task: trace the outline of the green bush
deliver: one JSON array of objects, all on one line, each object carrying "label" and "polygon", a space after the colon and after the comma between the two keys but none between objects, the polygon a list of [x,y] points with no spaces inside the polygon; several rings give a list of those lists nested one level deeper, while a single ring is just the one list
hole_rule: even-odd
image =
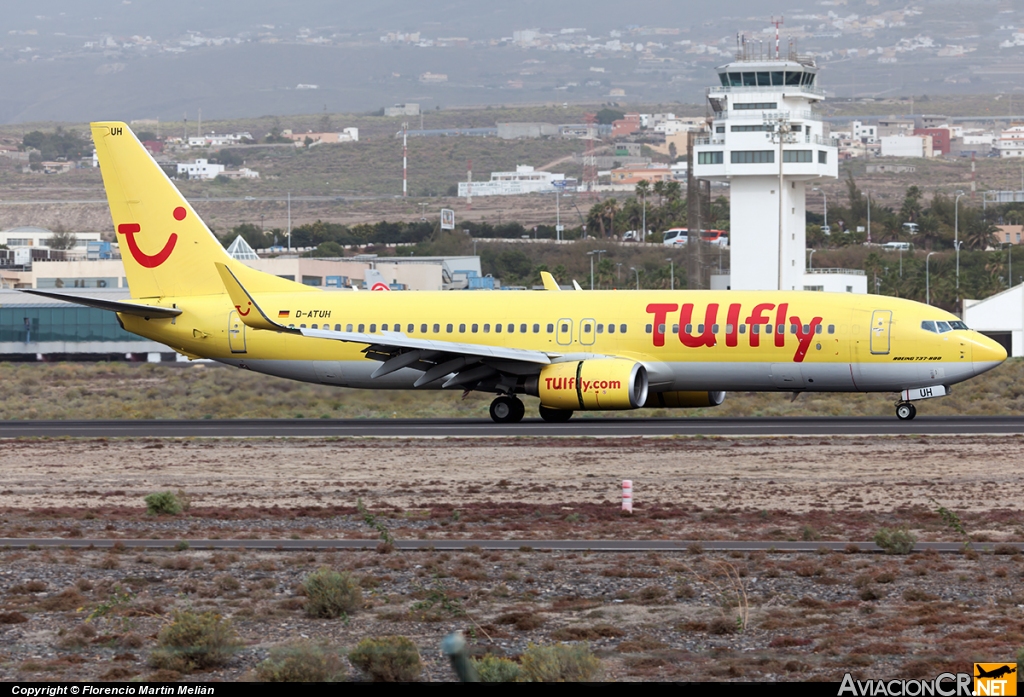
[{"label": "green bush", "polygon": [[375,638],[368,638],[361,641],[349,655],[350,662],[376,682],[405,682],[417,680],[423,667],[415,643],[403,636],[385,636]]},{"label": "green bush", "polygon": [[600,660],[592,653],[587,644],[559,644],[548,646],[530,644],[521,657],[521,673],[520,680],[526,682],[589,682],[599,680],[602,672]]},{"label": "green bush", "polygon": [[885,551],[886,554],[896,554],[903,555],[908,554],[912,551],[916,541],[916,537],[904,527],[894,529],[882,528],[876,534],[874,538],[875,544]]},{"label": "green bush", "polygon": [[354,612],[362,606],[362,596],[360,587],[350,574],[337,572],[327,567],[323,567],[305,577],[303,585],[307,599],[304,609],[309,617],[333,618],[342,617]]},{"label": "green bush", "polygon": [[240,645],[237,635],[228,620],[213,612],[196,613],[191,611],[174,611],[171,624],[165,625],[158,635],[157,648],[151,653],[149,661],[154,668],[174,670],[183,673],[221,665],[227,661]]},{"label": "green bush", "polygon": [[145,501],[148,515],[179,515],[182,511],[182,506],[174,492],[168,491],[153,493],[145,497]]},{"label": "green bush", "polygon": [[517,682],[521,676],[521,666],[513,660],[488,655],[481,659],[471,659],[481,682]]},{"label": "green bush", "polygon": [[342,656],[337,649],[304,641],[301,641],[272,649],[269,658],[259,664],[255,670],[257,680],[264,682],[343,682],[347,677]]}]

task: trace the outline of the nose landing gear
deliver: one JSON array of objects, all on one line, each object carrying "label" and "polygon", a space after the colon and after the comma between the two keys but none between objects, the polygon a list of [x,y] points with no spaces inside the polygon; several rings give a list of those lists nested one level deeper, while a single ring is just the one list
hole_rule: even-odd
[{"label": "nose landing gear", "polygon": [[501,395],[492,401],[489,411],[493,421],[497,423],[518,423],[523,419],[525,412],[525,407],[519,399],[511,395]]},{"label": "nose landing gear", "polygon": [[916,408],[911,402],[898,402],[896,405],[896,415],[899,420],[911,420],[915,418],[916,414]]}]

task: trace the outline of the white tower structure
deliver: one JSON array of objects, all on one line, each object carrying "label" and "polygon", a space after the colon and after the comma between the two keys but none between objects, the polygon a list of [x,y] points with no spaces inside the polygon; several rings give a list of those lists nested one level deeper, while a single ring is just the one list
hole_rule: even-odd
[{"label": "white tower structure", "polygon": [[694,151],[694,175],[699,178],[730,183],[730,231],[731,263],[729,287],[737,290],[804,289],[866,292],[866,278],[859,274],[856,279],[806,273],[805,190],[808,182],[838,176],[838,144],[825,134],[823,122],[811,107],[825,96],[818,84],[815,64],[792,53],[787,57],[772,59],[770,55],[750,58],[744,50],[735,61],[716,69],[721,84],[708,89],[707,97],[714,114],[710,136],[696,139]]}]

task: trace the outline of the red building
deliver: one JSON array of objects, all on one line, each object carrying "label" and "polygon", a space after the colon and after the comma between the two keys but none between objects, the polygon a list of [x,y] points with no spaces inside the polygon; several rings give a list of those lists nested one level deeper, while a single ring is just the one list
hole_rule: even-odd
[{"label": "red building", "polygon": [[942,155],[948,155],[950,152],[950,145],[951,137],[950,130],[946,128],[922,128],[913,130],[915,136],[932,136],[933,151],[937,151]]},{"label": "red building", "polygon": [[623,119],[617,120],[612,122],[612,137],[615,138],[632,134],[637,132],[641,129],[640,116],[639,112],[630,114],[625,114]]}]

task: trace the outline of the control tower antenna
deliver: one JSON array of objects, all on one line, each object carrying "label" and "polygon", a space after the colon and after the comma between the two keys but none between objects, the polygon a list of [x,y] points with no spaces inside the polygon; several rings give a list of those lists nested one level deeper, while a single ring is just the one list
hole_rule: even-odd
[{"label": "control tower antenna", "polygon": [[779,28],[783,23],[783,16],[776,20],[773,15],[770,23],[774,25],[776,29],[775,42],[775,46],[776,52],[775,59],[778,60],[780,59],[780,47]]}]

